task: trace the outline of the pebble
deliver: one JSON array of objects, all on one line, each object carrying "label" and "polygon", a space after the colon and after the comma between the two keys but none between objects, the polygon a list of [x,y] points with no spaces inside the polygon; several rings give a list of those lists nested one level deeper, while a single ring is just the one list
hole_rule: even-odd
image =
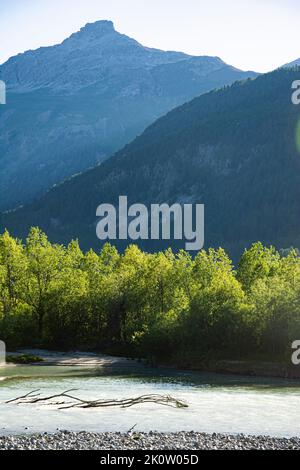
[{"label": "pebble", "polygon": [[277,438],[262,436],[254,436],[238,435],[232,436],[224,434],[215,434],[211,435],[203,433],[190,432],[168,433],[169,434],[152,432],[148,433],[136,432],[130,432],[126,434],[116,433],[100,433],[59,431],[55,434],[41,434],[18,436],[0,436],[0,450],[140,450],[145,450],[149,449],[158,450],[263,450],[300,450],[300,438]]}]

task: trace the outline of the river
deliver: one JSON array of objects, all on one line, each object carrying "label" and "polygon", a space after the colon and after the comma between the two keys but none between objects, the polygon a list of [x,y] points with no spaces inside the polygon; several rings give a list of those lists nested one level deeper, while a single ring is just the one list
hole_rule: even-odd
[{"label": "river", "polygon": [[[213,433],[240,433],[283,437],[300,436],[300,422],[298,414],[300,407],[300,381],[292,381],[280,379],[240,377],[216,374],[181,372],[165,369],[152,369],[136,364],[129,367],[69,366],[25,366],[5,367],[0,369],[0,435],[40,432],[54,432],[58,430],[87,431],[97,432],[114,431],[125,432],[136,425],[135,429],[141,431],[159,431],[163,432],[194,431]],[[76,395],[83,398],[98,399],[134,397],[145,394],[156,394],[168,395],[188,401],[188,409],[175,409],[154,404],[143,404],[127,409],[116,408],[59,410],[43,405],[26,405],[6,404],[5,401],[22,395],[39,388],[43,394],[48,395],[62,392],[69,389],[77,389]]]}]

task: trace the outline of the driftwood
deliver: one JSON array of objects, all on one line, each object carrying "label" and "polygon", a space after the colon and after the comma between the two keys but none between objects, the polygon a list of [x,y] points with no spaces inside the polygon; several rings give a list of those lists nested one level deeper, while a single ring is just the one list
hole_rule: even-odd
[{"label": "driftwood", "polygon": [[[91,408],[114,407],[128,408],[143,403],[152,403],[177,408],[187,408],[188,406],[186,402],[174,398],[168,395],[165,396],[156,394],[148,395],[144,395],[134,398],[103,400],[84,400],[69,394],[78,390],[76,389],[72,389],[61,393],[50,396],[44,397],[41,396],[40,390],[36,390],[32,391],[27,394],[8,401],[5,403],[9,404],[13,403],[18,404],[45,404],[51,406],[59,406],[59,410],[74,408]],[[60,400],[58,400],[63,398],[68,400]]]}]

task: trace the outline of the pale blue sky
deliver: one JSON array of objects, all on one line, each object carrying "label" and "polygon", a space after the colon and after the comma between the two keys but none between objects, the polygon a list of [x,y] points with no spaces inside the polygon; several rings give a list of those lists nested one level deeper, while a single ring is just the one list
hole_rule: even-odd
[{"label": "pale blue sky", "polygon": [[144,45],[169,50],[178,50],[197,55],[208,55],[219,56],[228,63],[245,70],[268,71],[300,57],[299,34],[300,8],[300,0],[0,0],[0,64],[11,56],[29,49],[58,43],[87,23],[102,19],[109,19],[114,21],[116,29],[138,40]]}]

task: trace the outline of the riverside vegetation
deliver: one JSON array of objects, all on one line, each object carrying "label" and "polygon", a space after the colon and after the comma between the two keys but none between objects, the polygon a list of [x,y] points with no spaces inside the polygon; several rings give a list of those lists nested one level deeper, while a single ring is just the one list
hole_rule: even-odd
[{"label": "riverside vegetation", "polygon": [[294,249],[282,254],[258,242],[244,252],[236,268],[223,249],[202,250],[193,258],[185,251],[174,253],[170,250],[149,255],[132,244],[122,255],[110,244],[104,245],[100,252],[82,252],[77,241],[73,241],[67,246],[52,244],[40,229],[32,228],[24,244],[5,232],[0,236],[0,336],[7,344],[8,348],[29,347],[96,349],[185,366],[197,366],[202,361],[212,359],[268,359],[285,360],[291,355],[291,343],[300,336],[300,257]]}]

